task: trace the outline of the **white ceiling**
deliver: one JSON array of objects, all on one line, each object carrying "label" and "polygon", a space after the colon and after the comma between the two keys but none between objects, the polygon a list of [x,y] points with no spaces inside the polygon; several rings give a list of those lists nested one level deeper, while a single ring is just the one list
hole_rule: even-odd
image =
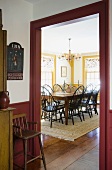
[{"label": "white ceiling", "polygon": [[99,18],[97,14],[97,17],[85,20],[86,21],[81,21],[70,24],[69,24],[62,26],[47,28],[43,28],[42,31],[42,50],[43,52],[56,53],[64,53],[68,52],[69,48],[69,38],[71,38],[70,44],[72,53],[80,53],[95,52],[99,52]]}]

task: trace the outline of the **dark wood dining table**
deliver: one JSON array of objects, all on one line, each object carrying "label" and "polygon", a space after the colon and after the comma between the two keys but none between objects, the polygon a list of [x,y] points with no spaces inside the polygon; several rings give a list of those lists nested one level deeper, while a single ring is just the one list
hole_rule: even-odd
[{"label": "dark wood dining table", "polygon": [[73,91],[72,93],[62,92],[55,92],[51,94],[53,95],[52,96],[57,100],[61,100],[65,101],[65,125],[68,125],[68,113],[69,101],[72,97],[73,95]]}]

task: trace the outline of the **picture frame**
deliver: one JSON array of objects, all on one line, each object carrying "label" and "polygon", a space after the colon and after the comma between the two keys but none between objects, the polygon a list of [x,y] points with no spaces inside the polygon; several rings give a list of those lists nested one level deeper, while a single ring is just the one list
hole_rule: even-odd
[{"label": "picture frame", "polygon": [[23,80],[23,75],[24,59],[24,48],[22,48],[22,47],[19,43],[15,42],[10,43],[7,47],[7,80]]},{"label": "picture frame", "polygon": [[67,77],[67,66],[61,66],[61,77]]}]

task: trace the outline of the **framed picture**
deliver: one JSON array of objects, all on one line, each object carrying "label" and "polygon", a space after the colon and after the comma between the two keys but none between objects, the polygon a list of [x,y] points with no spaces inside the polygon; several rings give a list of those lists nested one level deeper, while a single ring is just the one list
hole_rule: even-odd
[{"label": "framed picture", "polygon": [[67,67],[65,66],[61,66],[61,77],[66,77],[67,75]]},{"label": "framed picture", "polygon": [[24,54],[24,50],[20,44],[16,42],[13,42],[8,45],[10,46],[7,46],[7,80],[23,80],[23,70]]}]

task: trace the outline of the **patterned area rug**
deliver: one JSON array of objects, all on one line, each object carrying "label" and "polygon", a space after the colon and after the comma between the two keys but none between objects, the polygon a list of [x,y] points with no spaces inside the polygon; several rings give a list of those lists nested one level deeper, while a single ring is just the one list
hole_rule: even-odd
[{"label": "patterned area rug", "polygon": [[87,115],[85,115],[85,121],[80,121],[79,117],[74,117],[74,124],[73,126],[72,121],[70,118],[68,121],[68,125],[62,124],[62,123],[57,121],[53,122],[52,128],[50,128],[50,122],[46,120],[47,121],[43,120],[42,119],[41,126],[42,124],[41,129],[42,133],[47,135],[62,139],[66,140],[73,141],[78,138],[91,131],[99,127],[99,115],[93,114],[93,117],[91,118]]}]

